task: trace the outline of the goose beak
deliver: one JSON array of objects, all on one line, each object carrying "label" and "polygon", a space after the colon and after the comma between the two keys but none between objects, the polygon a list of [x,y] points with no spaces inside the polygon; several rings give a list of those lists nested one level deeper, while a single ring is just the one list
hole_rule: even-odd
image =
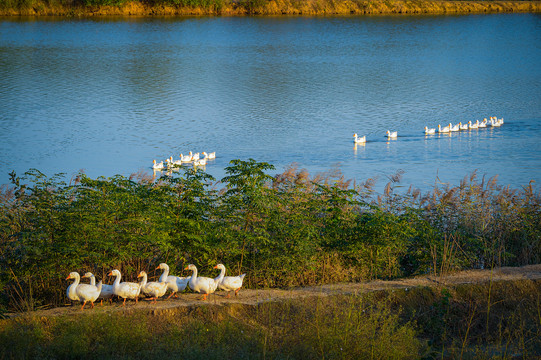
[{"label": "goose beak", "polygon": [[183,269],[186,270],[190,269],[189,268],[189,266],[187,266]]},{"label": "goose beak", "polygon": [[154,269],[156,270],[160,269],[160,266],[159,266]]},{"label": "goose beak", "polygon": [[113,275],[112,272],[112,271],[107,274],[108,276],[112,276]]},{"label": "goose beak", "polygon": [[71,275],[70,276],[69,274],[65,280],[71,279]]},{"label": "goose beak", "polygon": [[215,267],[214,265],[214,269],[217,269],[218,268],[217,264]]}]

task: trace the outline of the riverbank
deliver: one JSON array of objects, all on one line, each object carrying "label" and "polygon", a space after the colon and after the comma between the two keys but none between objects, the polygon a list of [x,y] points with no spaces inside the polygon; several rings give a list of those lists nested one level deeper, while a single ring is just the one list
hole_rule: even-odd
[{"label": "riverbank", "polygon": [[222,294],[213,295],[206,301],[197,300],[199,295],[188,293],[180,295],[180,299],[160,300],[156,305],[143,301],[123,307],[118,303],[81,311],[79,306],[57,308],[24,313],[5,320],[0,320],[0,351],[6,359],[83,357],[88,359],[131,358],[152,359],[158,353],[163,357],[170,356],[192,359],[205,357],[229,359],[280,358],[303,359],[331,358],[335,359],[364,358],[382,359],[455,358],[536,358],[541,355],[539,308],[541,265],[464,271],[445,275],[426,275],[408,279],[341,284],[285,290],[272,289],[242,290],[238,296],[228,299]]},{"label": "riverbank", "polygon": [[0,3],[0,16],[65,16],[69,17],[88,16],[173,16],[214,15],[223,16],[264,15],[274,16],[281,15],[354,15],[429,14],[505,13],[518,12],[541,12],[541,1],[464,1],[388,0],[383,1],[363,0],[305,0],[301,1],[289,0],[248,0],[244,1],[228,0],[203,0],[181,1],[165,0],[160,2],[144,1],[133,1],[87,0],[82,3],[77,1],[45,0],[7,0]]}]

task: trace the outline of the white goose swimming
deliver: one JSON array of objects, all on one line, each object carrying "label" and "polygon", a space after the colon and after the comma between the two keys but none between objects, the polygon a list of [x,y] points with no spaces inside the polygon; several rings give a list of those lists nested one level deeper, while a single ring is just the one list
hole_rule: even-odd
[{"label": "white goose swimming", "polygon": [[[99,293],[98,299],[102,299],[101,303],[103,306],[103,299],[110,300],[108,301],[112,302],[113,292],[113,287],[112,285],[102,284],[102,288],[100,294]],[[91,285],[95,285],[96,279],[95,281],[95,276],[90,272],[88,272],[83,275],[83,278],[88,278],[90,279],[90,283]]]},{"label": "white goose swimming", "polygon": [[460,124],[452,125],[450,122],[449,127],[451,132],[456,132],[460,130],[459,125]]},{"label": "white goose swimming", "polygon": [[216,152],[206,153],[207,152],[202,152],[202,153],[207,160],[211,160],[216,158]]},{"label": "white goose swimming", "polygon": [[[68,288],[68,296],[71,300],[75,300],[75,296],[80,302],[84,302],[80,310],[84,309],[86,302],[91,301],[91,308],[95,307],[94,306],[94,302],[98,297],[101,291],[102,286],[102,282],[100,281],[97,286],[92,285],[88,284],[80,284],[80,275],[76,272],[71,272],[65,280],[74,279],[74,283]],[[70,297],[70,292],[76,292],[74,297],[72,293]]]},{"label": "white goose swimming", "polygon": [[386,132],[388,138],[397,138],[397,131],[392,132],[388,130],[387,133]]},{"label": "white goose swimming", "polygon": [[[441,133],[449,133],[450,131],[450,126],[446,126],[442,128],[441,125],[438,125],[438,132]],[[451,125],[450,123],[449,125]]]},{"label": "white goose swimming", "polygon": [[165,294],[167,290],[168,286],[167,282],[148,282],[148,277],[146,271],[141,271],[138,276],[138,278],[142,277],[141,286],[141,291],[145,294],[151,296],[150,301],[151,299],[153,303],[157,303],[157,299]]},{"label": "white goose swimming", "polygon": [[116,278],[113,284],[113,293],[118,296],[124,299],[123,305],[124,307],[127,298],[131,299],[135,299],[137,305],[139,295],[141,290],[141,284],[132,282],[120,282],[121,278],[121,274],[119,270],[116,269],[109,272],[108,276],[115,276]]},{"label": "white goose swimming", "polygon": [[354,143],[358,144],[361,143],[366,143],[366,136],[360,137],[355,133],[353,136],[354,138]]},{"label": "white goose swimming", "polygon": [[159,163],[158,164],[156,160],[153,160],[153,163],[152,168],[155,170],[162,170],[164,167],[163,161],[162,161]]},{"label": "white goose swimming", "polygon": [[459,124],[459,129],[462,130],[467,130],[469,129],[469,125],[467,124],[462,124],[460,121]]},{"label": "white goose swimming", "polygon": [[206,277],[197,277],[197,269],[195,265],[191,264],[184,269],[187,270],[192,270],[193,273],[190,279],[189,284],[190,287],[193,291],[204,294],[201,300],[206,300],[208,295],[214,293],[218,285],[214,279]]},{"label": "white goose swimming", "polygon": [[435,134],[436,130],[435,128],[429,128],[425,126],[425,135]]},{"label": "white goose swimming", "polygon": [[177,292],[182,292],[186,288],[191,277],[181,277],[169,275],[169,266],[165,263],[160,263],[156,270],[160,269],[164,271],[163,272],[159,279],[160,282],[165,282],[168,284],[167,289],[172,291],[170,295],[166,298],[169,299],[173,295],[177,298]]},{"label": "white goose swimming", "polygon": [[479,126],[478,120],[476,123],[472,123],[471,119],[468,123],[469,130],[470,129],[478,129],[478,124]]},{"label": "white goose swimming", "polygon": [[207,164],[207,160],[206,158],[202,158],[200,159],[194,160],[194,163],[193,161],[194,166],[205,166]]},{"label": "white goose swimming", "polygon": [[224,264],[217,264],[214,268],[222,270],[221,271],[220,275],[214,279],[218,284],[219,289],[227,291],[227,298],[230,298],[230,291],[235,291],[235,296],[237,296],[239,291],[242,286],[244,277],[246,276],[246,274],[242,274],[238,276],[225,276],[226,270]]},{"label": "white goose swimming", "polygon": [[487,121],[486,117],[483,121],[479,122],[479,120],[477,120],[478,124],[478,128],[486,128],[487,126]]},{"label": "white goose swimming", "polygon": [[181,159],[177,160],[174,160],[172,155],[170,158],[166,160],[168,160],[168,167],[171,166],[178,166],[182,165],[182,161]]},{"label": "white goose swimming", "polygon": [[192,157],[191,154],[187,155],[180,154],[180,159],[182,163],[188,163],[192,161]]}]

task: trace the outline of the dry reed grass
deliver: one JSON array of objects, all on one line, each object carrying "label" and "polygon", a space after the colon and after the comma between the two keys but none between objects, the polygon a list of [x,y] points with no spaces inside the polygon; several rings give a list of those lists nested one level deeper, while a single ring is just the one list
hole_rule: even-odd
[{"label": "dry reed grass", "polygon": [[216,4],[185,6],[186,5],[163,2],[150,3],[141,1],[126,1],[117,6],[106,5],[96,6],[86,6],[58,1],[32,0],[26,1],[21,5],[15,4],[3,4],[0,8],[0,16],[47,16],[51,15],[68,16],[186,16],[216,15],[227,16],[252,15],[359,15],[363,14],[376,15],[403,14],[458,14],[481,13],[522,12],[541,12],[541,1],[444,1],[422,0],[343,0],[339,1],[331,0],[309,0],[231,1],[227,0],[217,6]]}]

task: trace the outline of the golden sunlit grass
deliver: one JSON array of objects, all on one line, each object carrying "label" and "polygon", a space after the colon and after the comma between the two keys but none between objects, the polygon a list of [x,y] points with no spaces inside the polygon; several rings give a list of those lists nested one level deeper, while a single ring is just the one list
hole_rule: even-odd
[{"label": "golden sunlit grass", "polygon": [[298,299],[254,305],[230,304],[219,306],[210,305],[149,310],[110,311],[107,307],[95,311],[68,315],[48,316],[27,315],[0,321],[0,359],[61,358],[105,359],[135,357],[143,359],[175,357],[185,359],[209,358],[240,359],[352,359],[368,359],[469,358],[473,359],[496,358],[500,359],[531,358],[541,355],[540,281],[527,280],[448,286],[424,287],[386,291],[357,295],[339,295]]},{"label": "golden sunlit grass", "polygon": [[537,1],[438,1],[416,0],[343,0],[339,1],[331,0],[243,0],[239,1],[227,0],[173,0],[151,1],[97,0],[88,0],[80,2],[61,0],[5,0],[0,3],[0,15],[55,15],[66,16],[111,15],[130,16],[137,15],[141,16],[188,15],[338,15],[361,14],[449,14],[472,13],[517,12],[541,12],[541,2]]}]

